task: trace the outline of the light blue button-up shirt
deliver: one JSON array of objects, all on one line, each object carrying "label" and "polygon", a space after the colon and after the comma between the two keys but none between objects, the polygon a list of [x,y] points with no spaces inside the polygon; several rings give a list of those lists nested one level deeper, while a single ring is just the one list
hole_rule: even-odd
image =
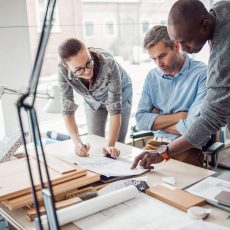
[{"label": "light blue button-up shirt", "polygon": [[[188,111],[188,115],[185,120],[181,120],[176,124],[176,128],[181,135],[186,135],[187,130],[200,114],[200,109],[205,98],[207,89],[206,88],[207,67],[204,63],[191,59],[187,54],[183,53],[186,58],[183,66],[180,72],[174,77],[166,75],[158,68],[152,69],[148,74],[145,81],[142,94],[136,115],[137,128],[140,130],[151,130],[151,128],[158,115],[161,114],[171,114],[183,111]],[[155,131],[155,137],[160,137],[172,140],[179,136],[160,130]],[[152,111],[153,107],[158,108],[160,114],[154,113]]]}]

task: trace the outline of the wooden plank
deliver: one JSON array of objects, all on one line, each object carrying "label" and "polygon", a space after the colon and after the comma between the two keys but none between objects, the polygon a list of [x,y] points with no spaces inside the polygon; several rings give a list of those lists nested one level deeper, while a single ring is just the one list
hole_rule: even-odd
[{"label": "wooden plank", "polygon": [[[64,174],[76,171],[76,167],[72,164],[61,159],[59,159],[53,156],[46,155],[46,160],[48,168],[49,168],[57,172],[57,173]],[[36,156],[33,154],[29,155],[35,160],[36,160]],[[43,159],[41,157],[40,161],[42,165],[43,163]]]},{"label": "wooden plank", "polygon": [[[89,171],[88,170],[86,176],[82,176],[78,178],[58,184],[53,186],[53,191],[55,196],[62,193],[67,192],[86,185],[96,182],[100,180],[100,175],[97,174]],[[32,194],[30,193],[28,194],[4,201],[3,204],[11,210],[13,210],[19,208],[24,207],[28,205],[33,203],[33,201]],[[38,191],[37,194],[38,200],[40,201],[42,200],[42,196],[40,191]]]},{"label": "wooden plank", "polygon": [[[71,205],[76,204],[82,201],[81,200],[79,197],[75,197],[73,198],[61,201],[55,202],[55,205],[56,209],[59,209],[67,207]],[[30,221],[33,221],[36,216],[36,210],[35,208],[31,208],[27,210],[26,213],[27,216]],[[46,207],[43,206],[39,207],[39,212],[40,210],[41,215],[45,214],[45,208]]]},{"label": "wooden plank", "polygon": [[[30,193],[31,191],[31,185],[27,168],[27,164],[26,159],[21,159],[17,160],[10,161],[0,164],[0,202]],[[69,173],[65,174],[61,174],[49,169],[50,177],[53,185],[55,185],[81,176],[86,175],[87,170],[83,169],[78,166],[74,166],[76,169],[76,171]],[[38,175],[37,165],[35,161],[31,161],[32,165],[32,171],[36,187],[36,189],[40,189],[39,188],[40,181]],[[46,182],[45,174],[43,169],[43,177]]]},{"label": "wooden plank", "polygon": [[191,207],[196,206],[201,206],[205,204],[205,200],[202,198],[195,195],[182,190],[172,186],[156,185],[146,190],[146,194],[147,194],[166,203],[175,207],[185,212]]}]

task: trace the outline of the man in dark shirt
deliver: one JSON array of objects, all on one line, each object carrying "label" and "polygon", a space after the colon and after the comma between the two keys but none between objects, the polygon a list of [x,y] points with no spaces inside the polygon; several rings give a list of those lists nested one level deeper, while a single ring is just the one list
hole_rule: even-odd
[{"label": "man in dark shirt", "polygon": [[201,110],[201,115],[188,130],[186,134],[172,142],[168,145],[154,151],[144,151],[136,157],[131,167],[134,168],[139,164],[145,168],[153,168],[151,164],[159,163],[181,152],[189,149],[195,146],[201,146],[205,144],[209,136],[216,133],[219,129],[229,123],[230,119],[230,61],[229,57],[230,49],[230,43],[228,39],[230,31],[230,1],[221,1],[214,5],[209,13],[201,2],[197,0],[179,0],[171,8],[168,19],[168,31],[172,40],[180,42],[182,49],[183,50],[189,53],[195,53],[199,52],[208,40],[211,49],[208,68],[207,96]]}]

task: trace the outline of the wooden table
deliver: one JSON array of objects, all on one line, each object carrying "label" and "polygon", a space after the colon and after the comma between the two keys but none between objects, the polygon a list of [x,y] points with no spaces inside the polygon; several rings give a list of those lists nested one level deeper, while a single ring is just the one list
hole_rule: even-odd
[{"label": "wooden table", "polygon": [[[148,180],[148,184],[151,186],[161,183],[162,177],[170,176],[174,176],[176,179],[176,186],[181,189],[186,187],[206,177],[215,173],[215,172],[187,164],[171,159],[170,161],[161,163],[155,166],[154,170],[146,173]],[[10,211],[2,205],[0,205],[0,214],[5,217],[8,222],[17,229],[24,229],[29,230],[34,229],[33,224],[26,219],[25,212],[22,208],[14,211]],[[71,140],[59,142],[45,146],[45,153],[57,156],[71,162],[75,162],[74,146]],[[207,204],[206,203],[205,207],[212,208],[212,212],[206,221],[219,224],[230,227],[230,220],[226,219],[228,213],[222,210],[216,208]],[[104,138],[93,135],[89,135],[82,138],[84,143],[90,143],[91,147],[90,154],[101,154],[103,145],[104,146],[106,142]],[[119,143],[117,143],[117,147],[121,150],[121,156],[127,159],[132,160],[141,150],[137,148]],[[74,224],[69,224],[62,227],[62,229],[79,229]]]}]

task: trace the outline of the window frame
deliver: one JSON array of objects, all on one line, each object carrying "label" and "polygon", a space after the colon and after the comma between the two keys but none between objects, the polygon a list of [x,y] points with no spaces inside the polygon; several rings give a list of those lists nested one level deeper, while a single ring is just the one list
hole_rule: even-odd
[{"label": "window frame", "polygon": [[[37,24],[37,32],[40,33],[41,33],[44,16],[41,19],[41,15],[44,15],[45,13],[45,8],[47,4],[47,0],[36,0],[35,3],[36,16]],[[54,15],[52,25],[51,33],[60,33],[61,31],[59,16],[59,13],[58,8],[56,3],[56,6],[54,10]],[[40,6],[40,1],[43,1],[44,7]]]},{"label": "window frame", "polygon": [[[87,38],[85,39],[89,38],[93,38],[95,35],[95,21],[91,19],[86,19],[84,20],[83,21],[83,34],[84,38]],[[92,23],[93,27],[93,34],[91,35],[87,35],[86,32],[86,23]]]},{"label": "window frame", "polygon": [[[116,37],[117,35],[117,30],[116,21],[113,19],[106,19],[104,23],[104,33],[106,37]],[[107,33],[107,28],[105,27],[109,24],[107,23],[111,23],[112,21],[113,29],[113,34],[111,34]]]}]

